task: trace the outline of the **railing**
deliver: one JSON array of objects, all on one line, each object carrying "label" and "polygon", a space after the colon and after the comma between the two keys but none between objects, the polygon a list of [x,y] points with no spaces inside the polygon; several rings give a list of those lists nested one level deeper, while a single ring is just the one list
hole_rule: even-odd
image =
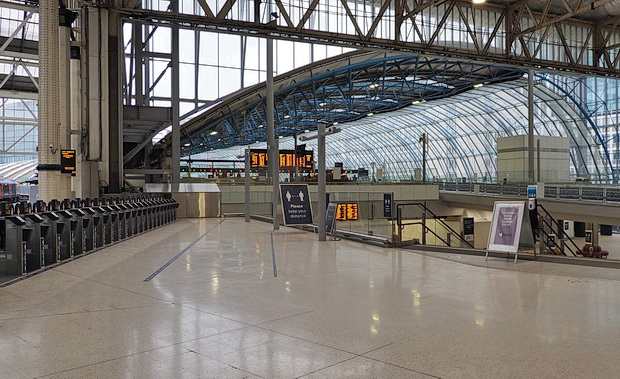
[{"label": "railing", "polygon": [[[614,187],[585,186],[570,184],[563,185],[555,184],[545,185],[539,197],[549,200],[597,201],[602,202],[616,203],[620,204],[620,188]],[[437,183],[440,191],[488,195],[494,196],[527,197],[527,185],[523,184],[482,184],[441,182]]]},{"label": "railing", "polygon": [[[426,234],[430,232],[435,239],[435,245],[454,246],[453,240],[457,242],[457,247],[475,248],[472,244],[463,238],[459,232],[458,232],[422,203],[406,203],[397,205],[397,221],[398,241],[393,242],[401,245],[407,242],[427,244],[434,244],[426,242]],[[412,231],[410,239],[406,237],[405,227],[420,226],[420,238],[414,238],[416,231]],[[411,211],[407,208],[423,212],[421,217],[417,217],[407,216]],[[432,228],[429,224],[432,224]]]},{"label": "railing", "polygon": [[563,225],[560,225],[556,219],[546,210],[542,204],[538,204],[537,209],[540,221],[542,221],[543,225],[538,225],[538,230],[545,236],[541,239],[541,243],[544,243],[547,248],[551,249],[555,248],[557,244],[552,246],[548,242],[551,235],[547,230],[555,230],[562,231],[563,239],[564,243],[560,244],[560,250],[563,254],[568,256],[567,251],[573,256],[578,257],[580,249],[576,243],[565,233],[563,231]]}]

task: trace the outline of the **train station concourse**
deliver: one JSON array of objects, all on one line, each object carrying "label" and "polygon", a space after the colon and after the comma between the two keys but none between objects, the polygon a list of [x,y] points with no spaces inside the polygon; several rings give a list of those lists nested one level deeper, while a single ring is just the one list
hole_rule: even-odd
[{"label": "train station concourse", "polygon": [[617,378],[620,371],[620,52],[620,0],[301,0],[108,0],[0,0],[0,378],[559,378]]}]

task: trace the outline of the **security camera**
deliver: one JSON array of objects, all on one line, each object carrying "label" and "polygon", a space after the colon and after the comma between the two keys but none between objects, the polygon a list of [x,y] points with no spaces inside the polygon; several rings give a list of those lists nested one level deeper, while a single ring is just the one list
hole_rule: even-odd
[{"label": "security camera", "polygon": [[326,129],[326,131],[327,134],[334,134],[340,132],[341,130],[340,128],[333,126]]}]

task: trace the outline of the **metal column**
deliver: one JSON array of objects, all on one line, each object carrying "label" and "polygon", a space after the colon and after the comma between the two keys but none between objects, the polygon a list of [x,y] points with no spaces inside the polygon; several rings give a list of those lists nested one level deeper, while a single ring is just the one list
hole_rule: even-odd
[{"label": "metal column", "polygon": [[245,176],[244,180],[245,188],[245,204],[244,208],[245,218],[245,222],[250,222],[251,200],[250,195],[251,197],[250,186],[250,160],[251,156],[250,153],[250,149],[245,149]]},{"label": "metal column", "polygon": [[58,49],[59,45],[58,24],[59,19],[58,2],[54,0],[41,0],[39,4],[40,21],[39,26],[39,52],[40,64],[38,109],[39,107],[39,146],[38,157],[39,163],[38,167],[39,175],[39,199],[47,202],[53,199],[61,199],[67,196],[63,191],[60,169],[60,155],[59,126],[60,120],[58,107],[59,101],[59,83],[58,79],[59,65]]},{"label": "metal column", "polygon": [[326,220],[325,218],[326,214],[326,181],[325,158],[325,141],[326,137],[325,128],[325,124],[319,122],[318,129],[318,168],[317,166],[318,176],[318,241],[326,241],[326,226],[325,228]]},{"label": "metal column", "polygon": [[[177,26],[172,25],[171,68],[171,96],[172,118],[172,160],[171,164],[172,178],[172,192],[178,191],[178,184],[180,180],[180,133],[179,86],[180,75],[179,74],[179,30]],[[173,12],[177,12],[179,8],[178,4],[178,0],[173,0],[171,3]]]},{"label": "metal column", "polygon": [[534,74],[533,70],[529,69],[528,72],[528,182],[531,184],[535,183],[535,170],[534,147],[534,82],[533,80]]},{"label": "metal column", "polygon": [[279,152],[278,141],[275,135],[274,114],[273,72],[273,40],[267,37],[267,79],[266,83],[267,129],[269,149],[268,155],[269,159],[270,176],[272,181],[272,201],[273,229],[278,231],[279,227],[277,214],[279,194]]}]

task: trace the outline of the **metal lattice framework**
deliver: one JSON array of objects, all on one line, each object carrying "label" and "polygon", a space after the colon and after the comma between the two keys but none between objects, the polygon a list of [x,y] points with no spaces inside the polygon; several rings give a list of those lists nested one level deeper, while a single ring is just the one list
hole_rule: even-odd
[{"label": "metal lattice framework", "polygon": [[[337,162],[342,162],[345,168],[354,169],[361,167],[383,167],[387,178],[393,180],[407,180],[413,177],[415,169],[422,167],[422,148],[418,138],[425,132],[428,136],[427,166],[429,178],[455,180],[459,179],[494,181],[497,169],[496,152],[496,138],[526,134],[528,128],[527,79],[519,79],[500,83],[492,84],[460,93],[454,96],[418,104],[391,112],[364,118],[342,125],[342,132],[330,136],[326,149],[328,167],[332,167]],[[569,138],[571,175],[590,178],[594,181],[604,183],[617,182],[606,149],[601,140],[602,135],[589,121],[586,115],[573,106],[570,94],[556,87],[552,78],[539,76],[535,86],[534,121],[535,135],[563,136]],[[191,157],[195,159],[231,160],[244,150],[245,146],[210,151]],[[291,149],[294,145],[293,138],[284,138],[280,143],[283,149]],[[316,140],[307,141],[306,149],[317,149]],[[264,148],[264,142],[249,146],[257,149]]]},{"label": "metal lattice framework", "polygon": [[[275,115],[276,135],[283,137],[292,136],[317,129],[319,123],[330,125],[358,120],[369,115],[392,111],[414,104],[448,97],[471,89],[478,85],[514,80],[524,76],[522,71],[472,63],[412,56],[393,56],[377,53],[351,53],[298,70],[276,79]],[[196,154],[205,151],[252,143],[266,140],[265,85],[258,84],[212,107],[202,115],[182,125],[182,155]],[[165,138],[162,143],[169,144],[171,139]]]},{"label": "metal lattice framework", "polygon": [[170,12],[167,1],[153,0],[146,3],[145,9],[121,9],[124,17],[149,24],[272,37],[282,39],[332,44],[360,48],[378,48],[418,54],[434,54],[462,59],[472,59],[499,64],[620,77],[620,5],[618,0],[599,0],[588,2],[581,0],[490,0],[480,5],[457,0],[384,0],[375,2],[336,0],[269,1],[201,0],[194,6],[185,6],[177,12]]}]

